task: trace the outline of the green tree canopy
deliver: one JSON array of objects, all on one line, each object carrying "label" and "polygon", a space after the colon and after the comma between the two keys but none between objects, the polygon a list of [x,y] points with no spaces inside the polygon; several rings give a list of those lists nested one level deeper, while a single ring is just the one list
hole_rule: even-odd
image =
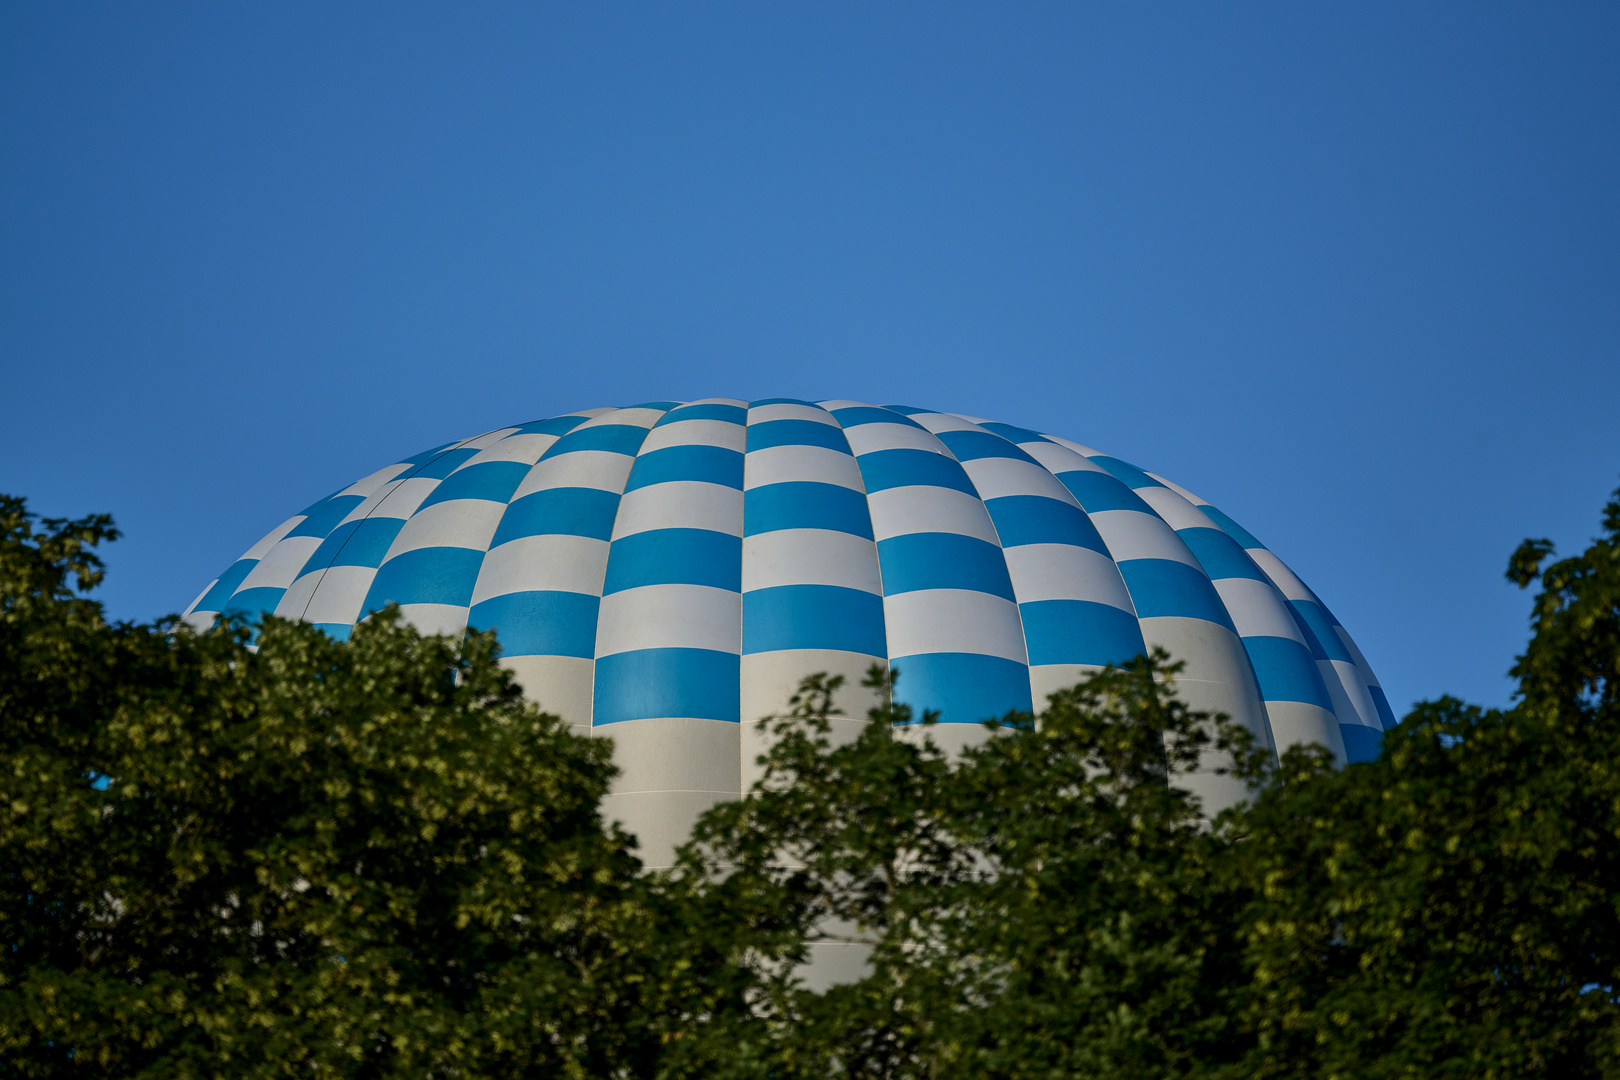
[{"label": "green tree canopy", "polygon": [[1253,1076],[1436,1077],[1612,1076],[1620,1072],[1620,693],[1620,497],[1605,506],[1602,534],[1583,554],[1542,567],[1552,550],[1548,541],[1528,541],[1512,556],[1507,576],[1522,588],[1537,585],[1530,643],[1512,670],[1518,689],[1510,710],[1481,709],[1448,697],[1421,704],[1386,737],[1379,761],[1336,772],[1303,755],[1292,755],[1236,824],[1246,837],[1242,871],[1258,893],[1244,920],[1256,981],[1247,1016],[1262,1038]]},{"label": "green tree canopy", "polygon": [[671,892],[655,893],[622,833],[603,822],[597,805],[613,774],[608,741],[580,737],[524,701],[498,662],[494,637],[424,638],[388,612],[368,620],[344,643],[305,625],[265,618],[252,645],[241,626],[198,635],[177,624],[114,625],[69,585],[94,586],[102,571],[92,548],[115,534],[106,518],[34,523],[20,499],[0,503],[0,1069],[23,1076],[651,1076],[669,1036],[693,1015],[718,1014],[740,989],[717,954],[705,965],[706,937],[682,931]]},{"label": "green tree canopy", "polygon": [[[980,744],[950,755],[930,741],[931,721],[893,703],[893,672],[872,673],[882,704],[855,736],[834,738],[836,679],[807,677],[791,715],[775,720],[754,791],[707,813],[672,871],[648,875],[598,807],[613,775],[609,741],[578,737],[519,698],[490,635],[423,637],[383,611],[344,641],[274,618],[197,634],[175,623],[112,625],[83,593],[100,579],[95,545],[116,535],[106,518],[36,522],[17,498],[0,501],[0,1068],[20,1076],[433,1076],[1195,1078],[1620,1077],[1620,492],[1590,548],[1560,561],[1543,540],[1515,552],[1508,577],[1537,594],[1511,709],[1481,709],[1447,697],[1417,706],[1371,762],[1335,769],[1321,748],[1296,748],[1274,761],[1224,718],[1190,711],[1174,695],[1175,664],[1161,654],[1142,657],[1054,696],[1040,716],[1005,715]],[[1252,799],[1210,821],[1179,780],[1214,745],[1252,786]],[[828,946],[860,950],[865,968],[840,985],[811,987],[803,964]]]},{"label": "green tree canopy", "polygon": [[[1379,760],[1337,770],[1321,748],[1297,748],[1270,764],[1224,718],[1188,712],[1173,696],[1174,665],[1148,656],[1054,696],[1040,718],[1011,714],[994,737],[951,760],[900,709],[878,708],[859,739],[837,746],[829,739],[832,683],[807,680],[796,716],[780,723],[752,797],[711,811],[686,854],[688,875],[734,892],[776,896],[802,918],[802,934],[853,933],[873,943],[867,977],[819,994],[785,980],[757,1010],[750,1041],[728,1040],[736,1075],[919,1077],[1571,1077],[1620,1075],[1620,693],[1620,492],[1605,510],[1602,536],[1581,555],[1547,565],[1550,544],[1529,541],[1513,556],[1508,575],[1523,588],[1538,583],[1531,642],[1513,670],[1519,689],[1511,710],[1479,709],[1449,698],[1421,704],[1389,734]],[[1254,798],[1209,823],[1176,781],[1211,739],[1223,743],[1254,787]],[[784,936],[776,960],[787,966],[805,955]]]},{"label": "green tree canopy", "polygon": [[[952,759],[901,706],[879,706],[856,739],[835,745],[828,722],[837,681],[807,679],[794,715],[776,723],[761,779],[749,798],[710,810],[684,854],[686,873],[730,892],[771,894],[801,916],[804,937],[842,937],[870,942],[870,971],[864,979],[818,993],[787,982],[759,1006],[749,1042],[731,1041],[730,1072],[757,1076],[1004,1077],[1211,1075],[1239,1059],[1251,1041],[1239,1022],[1245,978],[1239,930],[1242,892],[1218,873],[1229,841],[1202,820],[1196,799],[1176,783],[1216,741],[1252,776],[1262,762],[1245,733],[1224,719],[1188,710],[1171,692],[1176,667],[1158,652],[1054,696],[1039,721],[1014,712],[993,725],[995,735]],[[774,958],[785,967],[806,955],[800,940],[784,937]]]}]

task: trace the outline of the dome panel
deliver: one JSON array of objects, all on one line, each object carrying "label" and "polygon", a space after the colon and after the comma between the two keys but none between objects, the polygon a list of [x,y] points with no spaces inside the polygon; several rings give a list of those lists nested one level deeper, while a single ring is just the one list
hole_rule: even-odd
[{"label": "dome panel", "polygon": [[[868,665],[894,663],[901,701],[942,714],[941,741],[972,739],[981,719],[1041,704],[1050,691],[1158,644],[1187,664],[1177,687],[1190,705],[1226,711],[1270,747],[1315,740],[1354,760],[1371,755],[1394,717],[1365,659],[1322,601],[1245,529],[1186,489],[1077,442],[1006,424],[908,407],[776,398],[750,403],[728,399],[589,410],[505,428],[432,449],[375,472],[282,523],[204,590],[185,615],[193,625],[268,612],[309,621],[342,638],[369,612],[393,601],[424,630],[497,629],[509,664],[532,697],[582,728],[611,729],[626,767],[614,805],[647,838],[682,833],[658,815],[685,814],[746,787],[758,719],[781,708],[801,675],[828,669],[857,681]],[[1192,785],[1215,807],[1238,797],[1230,782],[1207,774]],[[695,754],[705,762],[702,779],[681,764]]]}]

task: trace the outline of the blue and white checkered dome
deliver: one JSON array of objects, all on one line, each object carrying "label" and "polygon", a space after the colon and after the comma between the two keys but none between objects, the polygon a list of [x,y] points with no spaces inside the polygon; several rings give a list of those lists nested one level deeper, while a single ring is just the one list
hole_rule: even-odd
[{"label": "blue and white checkered dome", "polygon": [[[392,601],[424,631],[496,628],[508,662],[532,697],[575,724],[601,729],[655,719],[736,725],[777,709],[802,674],[826,669],[858,677],[873,661],[896,666],[899,699],[960,724],[1043,704],[1047,693],[1160,644],[1188,665],[1177,684],[1191,703],[1227,711],[1274,748],[1310,738],[1353,760],[1369,756],[1394,717],[1363,655],[1326,607],[1269,549],[1215,507],[1165,479],[1062,437],[956,414],[845,401],[712,399],[593,409],[492,431],[396,462],[318,502],[276,527],[205,590],[186,613],[193,625],[210,625],[218,614],[275,612],[345,637],[358,619]],[[672,734],[647,754],[680,756]]]}]

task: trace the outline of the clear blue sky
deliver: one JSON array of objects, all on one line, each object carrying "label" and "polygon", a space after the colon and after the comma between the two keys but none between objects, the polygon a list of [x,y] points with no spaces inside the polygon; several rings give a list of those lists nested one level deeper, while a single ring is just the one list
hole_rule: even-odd
[{"label": "clear blue sky", "polygon": [[1524,639],[1527,602],[1500,577],[1509,551],[1527,533],[1581,545],[1620,474],[1620,7],[1612,4],[817,4],[22,4],[0,7],[0,480],[52,515],[111,510],[125,530],[103,598],[120,618],[177,611],[262,533],[313,500],[396,458],[476,431],[585,407],[710,396],[847,397],[965,412],[1071,436],[1176,480],[1224,508],[1293,565],[1356,635],[1397,707],[1447,691],[1490,704],[1506,700],[1505,670]]}]

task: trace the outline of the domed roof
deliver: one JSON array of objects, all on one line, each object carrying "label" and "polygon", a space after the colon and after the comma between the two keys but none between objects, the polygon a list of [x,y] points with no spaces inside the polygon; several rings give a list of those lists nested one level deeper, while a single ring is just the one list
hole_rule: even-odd
[{"label": "domed roof", "polygon": [[491,431],[394,463],[289,517],[208,587],[186,614],[199,627],[222,613],[271,613],[309,621],[342,638],[367,613],[393,600],[418,627],[437,632],[496,627],[509,664],[541,706],[595,729],[659,718],[737,724],[775,711],[801,675],[822,669],[857,675],[876,660],[899,668],[898,698],[962,725],[1032,706],[1091,670],[1161,644],[1187,665],[1177,684],[1190,704],[1226,711],[1274,747],[1312,738],[1353,759],[1368,755],[1393,716],[1365,659],[1326,607],[1275,555],[1218,509],[1169,481],[1065,438],[962,415],[848,401],[710,399],[594,409]]}]

